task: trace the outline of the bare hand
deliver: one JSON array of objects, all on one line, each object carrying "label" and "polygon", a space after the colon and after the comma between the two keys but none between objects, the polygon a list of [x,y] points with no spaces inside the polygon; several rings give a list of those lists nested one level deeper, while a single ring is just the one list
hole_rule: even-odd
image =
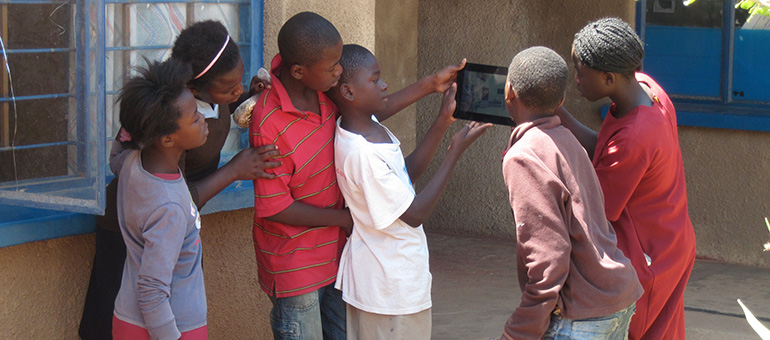
[{"label": "bare hand", "polygon": [[280,166],[282,162],[276,161],[269,161],[269,159],[279,156],[280,152],[275,145],[265,145],[254,148],[247,148],[241,151],[227,164],[235,173],[235,180],[242,180],[267,179],[274,179],[277,175],[268,173],[264,169],[274,168]]},{"label": "bare hand", "polygon": [[261,92],[266,89],[271,89],[271,77],[268,71],[264,68],[260,68],[257,74],[252,77],[249,89],[249,96],[252,96]]},{"label": "bare hand", "polygon": [[493,125],[490,123],[482,123],[474,121],[462,127],[462,129],[455,134],[449,148],[450,150],[458,152],[464,152],[467,148],[470,145],[490,127]]},{"label": "bare hand", "polygon": [[455,81],[457,76],[457,72],[461,69],[465,67],[466,59],[464,58],[459,64],[453,65],[449,65],[434,74],[433,77],[434,91],[438,93],[444,92],[451,87],[451,86]]},{"label": "bare hand", "polygon": [[449,124],[447,126],[456,120],[453,116],[456,106],[456,101],[455,96],[457,89],[457,83],[451,83],[449,88],[444,91],[441,105],[438,118],[436,119],[445,121]]}]

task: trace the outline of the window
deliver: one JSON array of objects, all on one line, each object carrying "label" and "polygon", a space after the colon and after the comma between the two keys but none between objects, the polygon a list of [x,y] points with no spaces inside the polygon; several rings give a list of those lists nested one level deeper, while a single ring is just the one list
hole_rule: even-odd
[{"label": "window", "polygon": [[[770,105],[770,79],[761,71],[770,52],[770,18],[757,12],[753,14],[742,6],[740,0],[698,0],[686,6],[681,0],[642,0],[637,3],[637,29],[645,43],[646,53],[643,70],[657,80],[675,102],[678,112],[684,111],[685,119],[689,113],[701,113],[733,116],[737,119],[718,117],[717,127],[728,127],[770,131]],[[697,120],[708,120],[716,117],[699,116]]]},{"label": "window", "polygon": [[[245,65],[244,84],[248,84],[251,75],[262,63],[262,0],[143,1],[111,0],[6,0],[0,4],[0,38],[2,50],[0,79],[0,203],[94,214],[102,214],[104,209],[104,189],[109,170],[106,163],[110,143],[118,128],[116,99],[124,81],[134,74],[133,67],[143,65],[143,55],[151,60],[168,58],[172,44],[179,31],[192,22],[210,19],[222,22],[240,47]],[[229,146],[232,152],[241,148],[244,132],[236,128]]]}]

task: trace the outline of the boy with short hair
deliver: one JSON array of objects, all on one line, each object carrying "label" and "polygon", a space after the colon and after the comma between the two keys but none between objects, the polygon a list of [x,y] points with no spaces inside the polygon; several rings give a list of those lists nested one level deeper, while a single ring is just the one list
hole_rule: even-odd
[{"label": "boy with short hair", "polygon": [[570,338],[575,336],[573,325],[587,325],[592,338],[626,339],[635,302],[643,292],[631,263],[617,247],[617,238],[605,216],[603,195],[596,175],[585,150],[569,130],[561,126],[553,111],[563,103],[568,76],[567,64],[559,55],[546,47],[532,47],[517,54],[511,62],[505,89],[506,107],[517,125],[511,135],[509,148],[503,160],[503,172],[516,225],[518,278],[522,294],[521,302],[505,325],[502,339],[537,339]]},{"label": "boy with short hair", "polygon": [[445,92],[439,115],[424,139],[412,154],[405,159],[401,151],[399,140],[375,118],[375,114],[383,112],[387,104],[387,86],[380,77],[380,67],[374,55],[364,47],[357,45],[344,45],[341,62],[343,70],[339,83],[327,93],[340,108],[341,117],[337,121],[335,148],[335,165],[340,188],[349,207],[355,225],[340,260],[339,278],[335,287],[342,290],[344,299],[347,303],[347,323],[348,339],[431,339],[431,275],[429,271],[427,241],[421,224],[429,216],[445,187],[452,170],[461,155],[491,124],[471,123],[455,135],[447,155],[436,174],[423,191],[416,195],[412,184],[423,172],[432,159],[444,134],[453,121],[455,85]]},{"label": "boy with short hair", "polygon": [[[267,171],[277,175],[277,179],[255,181],[255,214],[253,231],[260,285],[273,301],[271,324],[275,338],[280,339],[299,333],[305,339],[345,339],[345,307],[339,291],[332,287],[336,279],[340,254],[353,223],[349,212],[343,209],[343,198],[338,187],[334,167],[334,132],[338,109],[323,92],[337,84],[342,71],[339,62],[342,51],[342,40],[336,28],[326,19],[315,13],[302,12],[289,19],[282,27],[278,35],[279,54],[274,57],[271,66],[272,87],[263,92],[254,108],[250,128],[250,144],[254,146],[275,144],[282,153],[279,167]],[[422,79],[391,97],[382,118],[386,118],[425,95],[448,87],[463,64],[448,67],[436,74]]]}]

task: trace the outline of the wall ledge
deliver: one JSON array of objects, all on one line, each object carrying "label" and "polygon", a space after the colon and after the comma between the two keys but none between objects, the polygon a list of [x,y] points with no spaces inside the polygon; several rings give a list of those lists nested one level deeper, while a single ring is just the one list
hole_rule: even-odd
[{"label": "wall ledge", "polygon": [[[0,205],[0,248],[31,242],[89,233],[94,232],[96,227],[96,219],[95,215],[4,205]],[[253,207],[254,201],[252,181],[236,181],[210,200],[201,210],[201,214],[209,214],[224,211],[229,211]]]}]

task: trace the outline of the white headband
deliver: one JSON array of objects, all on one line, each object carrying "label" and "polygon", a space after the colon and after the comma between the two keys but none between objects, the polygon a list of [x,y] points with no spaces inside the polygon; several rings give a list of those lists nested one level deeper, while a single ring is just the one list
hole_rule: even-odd
[{"label": "white headband", "polygon": [[201,71],[198,75],[193,78],[197,79],[204,75],[218,60],[223,52],[227,46],[230,39],[229,34],[224,44],[216,55],[207,67]]}]

